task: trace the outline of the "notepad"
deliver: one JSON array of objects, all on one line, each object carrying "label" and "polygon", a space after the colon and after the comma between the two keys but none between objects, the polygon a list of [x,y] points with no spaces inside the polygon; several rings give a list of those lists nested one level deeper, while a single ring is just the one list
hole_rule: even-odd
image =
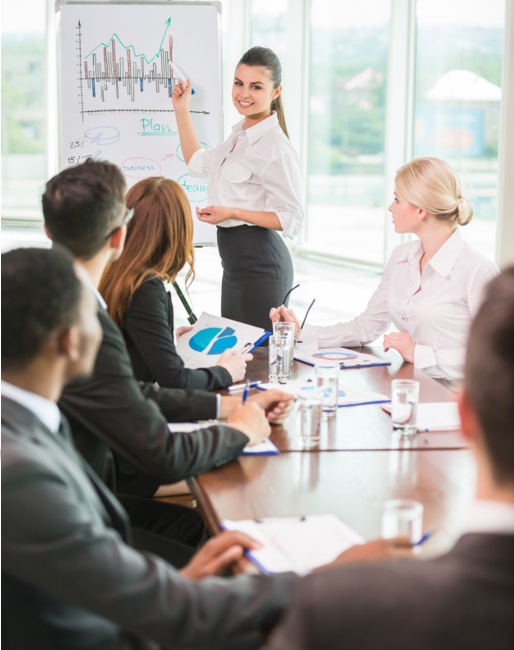
[{"label": "notepad", "polygon": [[263,519],[227,520],[221,522],[222,527],[228,530],[240,530],[263,544],[260,549],[246,552],[248,557],[264,574],[292,571],[300,575],[305,575],[315,568],[332,562],[344,551],[354,545],[364,543],[362,537],[333,514],[319,515],[264,518]]},{"label": "notepad", "polygon": [[262,442],[251,446],[247,445],[243,450],[241,455],[275,455],[279,454],[279,450],[269,438]]},{"label": "notepad", "polygon": [[[338,393],[338,407],[344,407],[383,403],[390,402],[390,397],[384,394],[361,389],[356,389],[340,385]],[[261,383],[256,387],[262,390],[274,389],[274,388],[297,395],[299,391],[304,392],[310,388],[314,389],[315,385],[315,381],[309,382],[298,380],[290,380],[284,383]]]},{"label": "notepad", "polygon": [[321,363],[331,364],[336,363],[343,369],[352,368],[359,368],[388,365],[392,363],[370,354],[361,353],[351,349],[338,347],[340,348],[326,348],[308,351],[295,348],[294,355],[294,359],[310,365],[315,365]]},{"label": "notepad", "polygon": [[[215,419],[199,422],[178,422],[168,423],[168,428],[172,433],[193,432],[199,429],[219,425],[230,426],[226,423]],[[241,453],[243,455],[276,455],[280,453],[277,447],[268,438],[266,440],[255,445],[249,445],[245,446]]]},{"label": "notepad", "polygon": [[[458,406],[456,402],[426,402],[418,404],[417,419],[417,431],[424,432],[451,431],[460,430],[461,426],[458,410]],[[391,403],[381,406],[386,412],[391,413]]]}]

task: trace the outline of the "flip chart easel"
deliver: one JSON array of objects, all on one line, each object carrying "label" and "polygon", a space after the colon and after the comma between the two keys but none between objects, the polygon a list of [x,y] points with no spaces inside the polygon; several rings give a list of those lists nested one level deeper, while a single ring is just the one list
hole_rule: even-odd
[{"label": "flip chart easel", "polygon": [[165,2],[134,3],[73,2],[64,0],[56,5],[60,102],[60,168],[80,163],[89,158],[108,160],[119,165],[125,175],[129,187],[142,178],[153,176],[164,176],[176,180],[185,190],[193,211],[195,246],[215,245],[216,231],[214,226],[200,222],[194,217],[194,208],[207,205],[207,179],[190,177],[182,155],[171,98],[172,86],[183,73],[193,80],[195,92],[190,107],[200,141],[207,147],[215,146],[222,140],[222,96],[220,2],[191,3]]}]

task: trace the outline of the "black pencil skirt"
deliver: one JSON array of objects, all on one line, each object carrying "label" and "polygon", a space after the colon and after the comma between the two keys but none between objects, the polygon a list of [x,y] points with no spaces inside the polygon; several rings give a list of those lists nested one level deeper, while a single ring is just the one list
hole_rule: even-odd
[{"label": "black pencil skirt", "polygon": [[285,295],[293,285],[294,270],[290,253],[281,236],[275,231],[256,226],[243,225],[230,228],[217,227],[217,239],[223,270],[221,305],[221,316],[270,330],[271,326],[269,312],[271,308],[281,305]]}]

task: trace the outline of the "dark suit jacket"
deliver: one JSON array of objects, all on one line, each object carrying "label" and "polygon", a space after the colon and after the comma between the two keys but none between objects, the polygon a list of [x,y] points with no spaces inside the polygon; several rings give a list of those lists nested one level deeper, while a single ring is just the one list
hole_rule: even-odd
[{"label": "dark suit jacket", "polygon": [[163,281],[155,277],[147,281],[136,291],[126,312],[122,330],[136,378],[142,381],[157,382],[161,387],[213,390],[224,388],[232,383],[231,375],[225,368],[218,366],[202,369],[187,369],[176,350],[173,336],[174,328],[173,308],[170,294],[165,289]]},{"label": "dark suit jacket", "polygon": [[269,650],[339,650],[343,648],[365,650],[380,648],[386,650],[512,650],[514,646],[514,535],[488,534],[466,534],[447,555],[428,561],[399,561],[374,565],[353,566],[311,575],[299,582],[284,626],[272,636],[268,646]]},{"label": "dark suit jacket", "polygon": [[120,505],[75,452],[70,441],[58,434],[50,432],[34,414],[15,402],[2,397],[2,642],[6,650],[110,650],[156,648],[148,639],[173,648],[221,648],[223,641],[244,631],[266,629],[275,622],[289,598],[294,579],[291,575],[272,578],[247,576],[230,580],[216,578],[195,582],[184,579],[169,565],[156,556],[141,554],[128,545],[128,520]]},{"label": "dark suit jacket", "polygon": [[[248,441],[248,437],[236,430],[226,426],[215,426],[190,433],[170,434],[166,421],[186,421],[215,418],[216,414],[216,395],[201,391],[186,391],[178,389],[160,389],[151,384],[138,383],[135,379],[121,332],[104,310],[100,308],[98,314],[103,332],[103,338],[91,377],[74,381],[66,386],[58,404],[69,420],[76,446],[100,477],[112,488],[124,493],[146,496],[151,495],[160,484],[171,483],[206,471],[237,457]],[[119,461],[116,467],[110,450],[114,451]]]}]

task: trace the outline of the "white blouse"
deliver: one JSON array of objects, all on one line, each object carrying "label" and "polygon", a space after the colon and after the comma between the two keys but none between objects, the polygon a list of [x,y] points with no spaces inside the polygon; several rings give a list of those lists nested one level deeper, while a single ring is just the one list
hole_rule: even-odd
[{"label": "white blouse", "polygon": [[409,333],[415,342],[414,365],[434,377],[455,380],[462,379],[466,344],[469,327],[481,303],[485,286],[499,271],[494,263],[465,243],[458,228],[420,272],[420,260],[424,252],[419,240],[403,244],[394,249],[379,286],[371,298],[365,311],[352,321],[325,327],[304,326],[302,338],[306,347],[316,346],[320,348],[343,346],[354,347],[371,343],[387,329],[391,321],[399,331]]},{"label": "white blouse", "polygon": [[[233,132],[226,141],[211,150],[201,149],[197,150],[190,159],[188,166],[189,172],[194,176],[206,176],[208,180],[208,204],[252,210],[275,212],[281,224],[283,236],[293,239],[298,234],[303,220],[302,192],[298,157],[290,141],[280,127],[276,113],[272,113],[270,117],[243,131],[243,120],[233,127]],[[217,224],[221,227],[230,227],[239,226],[247,222],[234,219],[229,219]]]}]

